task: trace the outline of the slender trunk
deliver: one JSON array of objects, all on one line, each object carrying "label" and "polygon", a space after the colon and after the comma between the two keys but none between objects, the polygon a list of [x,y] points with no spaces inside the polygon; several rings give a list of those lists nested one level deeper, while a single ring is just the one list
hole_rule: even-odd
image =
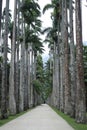
[{"label": "slender trunk", "polygon": [[[34,53],[34,80],[36,80],[36,66],[37,58],[37,54]],[[38,102],[38,95],[35,89],[34,90],[34,105],[36,106]]]},{"label": "slender trunk", "polygon": [[59,46],[60,50],[60,110],[63,111],[64,111],[64,89],[65,85],[64,78],[64,38],[63,40],[64,36],[64,4],[63,0],[62,1],[61,7],[62,11],[61,13],[62,17],[61,28],[61,35],[62,41]]},{"label": "slender trunk", "polygon": [[33,51],[32,49],[31,56],[31,107],[33,107],[33,98],[34,100],[33,93],[33,83],[32,85],[33,77]]},{"label": "slender trunk", "polygon": [[8,40],[8,25],[9,11],[9,0],[7,0],[6,3],[6,13],[5,22],[5,26],[4,41],[4,50],[3,59],[2,74],[2,81],[1,96],[1,118],[3,119],[8,117],[7,108],[7,54]]},{"label": "slender trunk", "polygon": [[[24,87],[25,83],[24,78],[24,69],[25,65],[24,67],[25,63],[24,64],[25,60],[24,62],[25,58],[25,47],[24,38],[21,44],[21,53],[20,66],[20,82],[19,95],[19,110],[20,112],[24,110]],[[22,20],[22,33],[21,37],[23,37],[23,17]]]},{"label": "slender trunk", "polygon": [[24,75],[25,80],[24,78],[25,82],[24,95],[24,109],[27,110],[28,108],[28,49],[25,49],[25,73],[24,71],[25,77]]},{"label": "slender trunk", "polygon": [[17,0],[18,9],[17,14],[17,45],[16,49],[17,57],[16,70],[16,98],[15,96],[16,100],[16,106],[17,114],[19,111],[19,84],[20,86],[19,81],[19,48],[20,40],[19,42],[20,30],[20,10],[19,12],[20,8],[20,0]]},{"label": "slender trunk", "polygon": [[15,92],[15,76],[16,72],[14,71],[16,71],[15,64],[15,57],[16,43],[16,17],[17,5],[17,1],[15,0],[14,5],[14,17],[13,32],[12,47],[11,57],[11,61],[10,76],[11,76],[9,90],[9,110],[11,115],[15,115],[16,113],[16,107]]},{"label": "slender trunk", "polygon": [[23,66],[24,68],[23,63],[24,65],[23,61],[24,63],[23,58],[23,43],[21,43],[21,53],[20,66],[20,81],[19,94],[19,110],[20,112],[24,110],[24,79],[23,76],[24,78],[23,68],[24,70]]},{"label": "slender trunk", "polygon": [[55,42],[54,45],[54,52],[53,65],[53,85],[52,98],[52,102],[53,106],[57,107],[57,99],[58,101],[57,96],[57,73],[58,73],[56,69],[57,69],[57,50]]},{"label": "slender trunk", "polygon": [[84,78],[83,63],[83,52],[82,37],[82,29],[81,14],[81,0],[76,0],[76,66],[77,76],[76,74],[77,78],[77,80],[76,84],[77,82],[76,95],[76,122],[81,123],[85,123],[86,121],[86,106],[85,91]]},{"label": "slender trunk", "polygon": [[[57,106],[58,110],[60,107],[60,23],[61,21],[59,16],[59,18],[58,21],[59,19],[58,24],[58,32],[57,45],[57,71],[56,69],[57,73],[57,101],[58,99]],[[59,3],[60,5],[60,0]],[[60,15],[60,14],[59,13],[59,15]]]},{"label": "slender trunk", "polygon": [[71,0],[70,0],[69,4],[69,8],[70,20],[70,73],[71,81],[70,79],[71,83],[71,108],[72,106],[71,111],[71,117],[75,117],[75,101],[76,97],[75,99],[76,92],[75,88],[76,90],[76,77],[75,62],[75,49],[74,42],[73,27],[73,3],[72,5],[73,1]]},{"label": "slender trunk", "polygon": [[16,91],[15,95],[16,101],[16,109],[18,114],[19,110],[19,84],[20,86],[19,81],[19,40],[17,43],[17,48],[16,53],[17,51],[17,57],[16,70],[16,87],[15,85],[16,89],[15,91]]},{"label": "slender trunk", "polygon": [[64,0],[64,6],[65,4],[64,9],[64,42],[65,50],[64,48],[65,52],[64,50],[65,54],[65,60],[64,58],[65,67],[64,65],[65,79],[65,100],[64,113],[69,114],[71,113],[71,104],[70,89],[70,80],[69,76],[70,78],[69,71],[69,51],[68,36],[68,29],[67,14],[67,4],[66,0]]},{"label": "slender trunk", "polygon": [[37,56],[34,52],[34,78],[36,81],[36,66]]},{"label": "slender trunk", "polygon": [[28,44],[28,105],[30,108],[31,104],[31,93],[30,80],[30,46]]},{"label": "slender trunk", "polygon": [[17,45],[16,49],[17,57],[16,70],[16,105],[17,113],[19,113],[19,93],[20,79],[20,69],[19,64],[20,66],[19,59],[19,49],[20,39],[19,41],[20,33],[20,0],[17,0],[18,9],[17,10]]},{"label": "slender trunk", "polygon": [[[57,104],[56,106],[59,110],[60,102],[60,96],[59,91],[60,93],[60,89],[59,82],[60,84],[59,77],[60,73],[59,68],[59,45],[56,46],[56,51],[55,64],[55,70],[56,78],[55,76],[56,80],[56,100]],[[58,42],[58,44],[59,44],[59,43]]]}]

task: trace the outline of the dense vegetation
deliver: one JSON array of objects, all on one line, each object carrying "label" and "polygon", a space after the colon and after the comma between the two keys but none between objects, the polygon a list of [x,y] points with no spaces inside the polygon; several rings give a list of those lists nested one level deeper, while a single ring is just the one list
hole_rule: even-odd
[{"label": "dense vegetation", "polygon": [[[43,14],[47,10],[51,8],[54,10],[51,14],[52,26],[42,30],[42,24],[40,19],[41,13],[40,6],[37,0],[23,0],[25,1],[17,0],[14,1],[14,18],[12,22],[12,17],[11,12],[9,9],[9,0],[6,0],[6,6],[2,12],[2,0],[0,0],[0,119],[6,119],[10,115],[14,115],[42,103],[46,102],[51,105],[56,107],[57,109],[74,118],[77,123],[86,123],[87,93],[87,47],[82,45],[82,33],[81,10],[81,0],[75,0],[75,2],[72,0],[51,0],[51,4],[46,5],[43,10]],[[46,64],[44,66],[41,55],[44,51],[43,47],[44,42],[50,44],[49,45],[50,50],[49,55],[50,56]],[[76,27],[76,32],[74,35],[73,26],[73,12],[75,13],[76,19],[75,17]],[[40,38],[40,35],[46,33],[46,37],[44,41]],[[76,40],[73,39],[76,34]],[[10,61],[9,56],[12,56]]]},{"label": "dense vegetation", "polygon": [[[50,96],[48,103],[66,114],[74,118],[75,118],[76,122],[81,123],[85,123],[86,121],[86,117],[87,99],[86,95],[87,91],[87,87],[86,83],[87,77],[87,69],[86,65],[87,59],[86,46],[83,47],[82,38],[82,30],[81,11],[81,0],[74,0],[76,1],[70,0],[51,0],[51,4],[46,5],[43,10],[43,14],[45,11],[49,9],[53,9],[53,11],[51,14],[52,23],[52,27],[49,27],[43,30],[43,33],[46,33],[46,37],[45,42],[49,42],[50,52],[50,70],[51,68],[53,69],[52,74],[53,72],[53,86],[52,93]],[[74,35],[73,27],[74,29],[73,22],[73,15],[75,12],[75,20],[76,24],[75,29],[76,33]],[[75,41],[74,37],[76,37]]]}]

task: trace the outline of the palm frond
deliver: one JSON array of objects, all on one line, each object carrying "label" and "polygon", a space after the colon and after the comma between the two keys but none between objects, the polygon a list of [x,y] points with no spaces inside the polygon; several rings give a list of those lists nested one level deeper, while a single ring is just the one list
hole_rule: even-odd
[{"label": "palm frond", "polygon": [[45,28],[42,32],[42,34],[50,32],[51,29],[52,31],[52,27],[47,27],[49,28]]},{"label": "palm frond", "polygon": [[54,5],[50,4],[49,4],[45,5],[45,7],[43,9],[43,15],[47,10],[55,8],[54,7]]}]

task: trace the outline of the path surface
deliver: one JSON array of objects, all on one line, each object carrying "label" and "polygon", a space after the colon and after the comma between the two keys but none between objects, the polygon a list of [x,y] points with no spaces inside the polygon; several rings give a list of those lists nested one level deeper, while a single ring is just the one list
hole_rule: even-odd
[{"label": "path surface", "polygon": [[70,127],[72,126],[69,126],[65,120],[64,120],[59,116],[46,104],[42,104],[42,105],[37,107],[29,112],[28,112],[25,114],[21,116],[16,119],[13,120],[5,125],[1,127],[0,126],[0,130],[74,130],[74,129]]}]

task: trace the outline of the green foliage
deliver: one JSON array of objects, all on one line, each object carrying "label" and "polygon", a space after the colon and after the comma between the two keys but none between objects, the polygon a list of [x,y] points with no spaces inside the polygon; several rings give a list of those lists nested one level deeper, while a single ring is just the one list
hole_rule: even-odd
[{"label": "green foliage", "polygon": [[55,6],[51,4],[47,4],[43,9],[43,14],[44,14],[46,10],[53,9],[54,7]]},{"label": "green foliage", "polygon": [[70,124],[74,129],[75,130],[87,130],[87,124],[78,124],[74,121],[76,120],[72,118],[65,114],[61,112],[57,109],[53,107],[52,108],[53,110],[66,121],[69,123],[67,124]]},{"label": "green foliage", "polygon": [[39,81],[43,83],[44,79],[43,70],[43,63],[41,55],[38,55],[37,58],[36,71],[36,77]]},{"label": "green foliage", "polygon": [[30,25],[32,23],[36,21],[36,18],[40,16],[40,7],[37,2],[36,2],[32,0],[25,0],[22,5],[21,7],[21,11],[25,19],[26,23]]},{"label": "green foliage", "polygon": [[52,70],[50,70],[50,60],[48,60],[45,67],[44,68],[44,82],[43,89],[42,93],[43,91],[42,96],[43,100],[46,101],[48,97],[49,97],[52,92]]},{"label": "green foliage", "polygon": [[27,50],[28,44],[32,42],[32,47],[35,53],[36,52],[38,51],[42,53],[43,51],[43,47],[42,42],[38,35],[36,34],[35,30],[31,29],[31,31],[28,27],[28,30],[26,27],[25,32],[25,46]]},{"label": "green foliage", "polygon": [[38,95],[39,94],[40,96],[41,92],[41,89],[42,85],[40,81],[38,80],[34,80],[33,82],[33,86],[35,89]]},{"label": "green foliage", "polygon": [[25,44],[26,42],[25,46],[26,50],[28,48],[28,44],[31,43],[32,43],[32,48],[35,53],[36,55],[38,50],[40,53],[43,53],[43,47],[42,42],[39,36],[39,35],[41,32],[41,20],[39,18],[41,13],[40,11],[40,7],[38,3],[36,1],[32,0],[25,0],[22,5],[21,7],[21,11],[23,15],[24,19],[27,24],[27,27],[25,29]]}]

